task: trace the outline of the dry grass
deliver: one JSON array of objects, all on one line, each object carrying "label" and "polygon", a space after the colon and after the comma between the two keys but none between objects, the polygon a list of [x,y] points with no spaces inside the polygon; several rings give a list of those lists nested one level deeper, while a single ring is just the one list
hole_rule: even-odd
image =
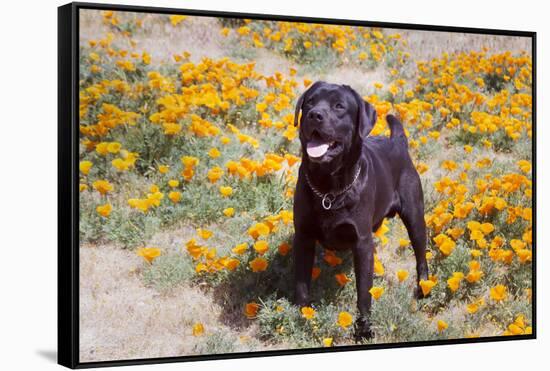
[{"label": "dry grass", "polygon": [[[167,15],[150,15],[143,17],[144,32],[139,32],[139,37],[135,38],[137,50],[146,50],[152,57],[153,63],[162,64],[171,61],[172,56],[186,51],[191,53],[191,59],[195,61],[203,57],[218,58],[224,57],[223,40],[221,34],[212,31],[218,27],[216,18],[196,17],[190,22],[186,22],[183,26],[173,27],[166,21]],[[80,40],[81,44],[93,39],[97,40],[107,34],[108,30],[103,24],[101,13],[93,11],[81,10],[80,22]],[[188,32],[191,27],[193,32]]]},{"label": "dry grass", "polygon": [[408,41],[409,47],[409,51],[413,60],[427,60],[439,57],[444,53],[448,54],[473,51],[479,51],[486,46],[491,54],[509,51],[513,54],[522,51],[526,51],[531,54],[531,44],[528,38],[489,35],[458,33],[426,31],[408,30],[394,30],[401,33],[404,39]]},{"label": "dry grass", "polygon": [[[209,17],[193,17],[177,27],[172,27],[165,19],[167,15],[148,14],[143,19],[143,32],[138,33],[133,39],[137,42],[137,50],[145,50],[152,55],[152,64],[161,65],[171,61],[173,55],[186,51],[191,53],[191,60],[196,62],[204,57],[213,58],[222,58],[231,53],[231,47],[218,31],[219,27],[217,19]],[[409,44],[404,50],[410,53],[412,60],[427,60],[438,57],[445,53],[456,53],[481,50],[485,47],[492,53],[508,51],[513,53],[523,51],[531,52],[530,40],[526,38],[475,34],[407,30],[387,29],[388,33],[400,33]],[[314,80],[322,79],[331,82],[338,82],[352,85],[362,93],[369,94],[373,92],[372,82],[387,82],[390,78],[383,63],[373,70],[367,72],[344,66],[335,68],[327,73],[317,76],[305,73],[297,66],[278,54],[265,49],[257,49],[255,57],[256,70],[266,75],[270,75],[277,71],[288,71],[291,66],[297,68],[298,77],[307,77]],[[80,42],[84,43],[90,40],[104,37],[107,32],[100,13],[93,11],[81,11],[80,24]]]},{"label": "dry grass", "polygon": [[[112,246],[81,246],[80,254],[80,361],[85,362],[124,359],[148,358],[190,355],[194,353],[194,348],[201,339],[192,335],[192,325],[200,321],[204,325],[206,334],[215,330],[229,332],[233,331],[216,320],[221,314],[221,308],[214,301],[211,295],[195,287],[178,287],[168,293],[161,294],[152,288],[144,287],[137,275],[144,262],[132,252],[124,251]],[[233,334],[233,338],[241,340],[242,344],[236,344],[237,349],[247,350],[246,342],[253,328]]]},{"label": "dry grass", "polygon": [[[192,318],[184,318],[183,313],[189,313],[189,317],[201,315],[204,306],[214,310],[208,298],[194,289],[180,289],[176,296],[162,297],[153,290],[142,286],[136,274],[141,262],[135,254],[108,246],[88,247],[81,247],[80,258],[80,325],[81,331],[80,335],[81,361],[95,361],[126,358],[157,357],[186,353],[192,348],[193,339],[189,331],[190,327],[185,325]],[[186,310],[182,310],[185,304]]]}]

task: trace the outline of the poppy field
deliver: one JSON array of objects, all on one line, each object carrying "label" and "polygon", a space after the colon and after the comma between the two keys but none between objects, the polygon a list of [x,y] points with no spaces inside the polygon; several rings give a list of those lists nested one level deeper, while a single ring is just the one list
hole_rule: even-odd
[{"label": "poppy field", "polygon": [[[386,220],[375,234],[375,277],[371,320],[375,336],[368,344],[532,334],[533,195],[532,172],[532,59],[529,39],[502,36],[462,35],[456,51],[433,47],[418,48],[419,42],[437,44],[428,32],[317,24],[86,10],[81,12],[79,96],[80,128],[79,163],[81,271],[82,360],[100,360],[304,348],[334,347],[355,344],[353,323],[357,316],[355,282],[351,253],[317,249],[312,278],[312,307],[295,307],[291,301],[293,293],[292,245],[293,229],[293,194],[302,152],[293,118],[296,100],[316,80],[350,85],[377,109],[378,117],[372,135],[389,135],[385,114],[392,113],[401,118],[408,136],[411,155],[423,183],[428,233],[427,257],[431,277],[420,283],[425,299],[414,299],[415,258],[401,219]],[[104,321],[105,331],[95,334],[90,326]],[[130,290],[140,290],[134,301]]]}]

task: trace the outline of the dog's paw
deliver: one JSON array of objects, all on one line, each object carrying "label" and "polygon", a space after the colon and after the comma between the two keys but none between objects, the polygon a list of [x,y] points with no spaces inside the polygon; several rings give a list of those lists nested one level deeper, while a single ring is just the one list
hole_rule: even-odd
[{"label": "dog's paw", "polygon": [[311,305],[311,301],[309,300],[307,296],[299,295],[295,295],[292,301],[292,303],[296,306],[300,308],[302,307],[309,306]]},{"label": "dog's paw", "polygon": [[358,343],[368,340],[374,337],[374,333],[368,320],[362,317],[360,317],[356,320],[355,325],[355,341]]}]

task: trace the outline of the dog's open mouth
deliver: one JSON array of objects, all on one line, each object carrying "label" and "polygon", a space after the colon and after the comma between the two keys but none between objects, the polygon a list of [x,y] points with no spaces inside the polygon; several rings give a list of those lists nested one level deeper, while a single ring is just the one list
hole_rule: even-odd
[{"label": "dog's open mouth", "polygon": [[328,141],[321,138],[317,135],[314,135],[307,143],[306,150],[309,157],[313,159],[319,159],[332,149],[336,147],[337,143],[336,141]]}]

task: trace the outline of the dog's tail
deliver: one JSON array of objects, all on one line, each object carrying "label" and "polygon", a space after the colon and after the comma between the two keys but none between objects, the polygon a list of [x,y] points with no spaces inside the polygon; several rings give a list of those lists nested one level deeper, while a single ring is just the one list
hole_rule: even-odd
[{"label": "dog's tail", "polygon": [[391,131],[390,138],[394,141],[399,142],[403,141],[408,146],[408,142],[405,133],[404,128],[400,120],[397,119],[394,115],[388,114],[386,117],[386,121],[387,121]]}]

